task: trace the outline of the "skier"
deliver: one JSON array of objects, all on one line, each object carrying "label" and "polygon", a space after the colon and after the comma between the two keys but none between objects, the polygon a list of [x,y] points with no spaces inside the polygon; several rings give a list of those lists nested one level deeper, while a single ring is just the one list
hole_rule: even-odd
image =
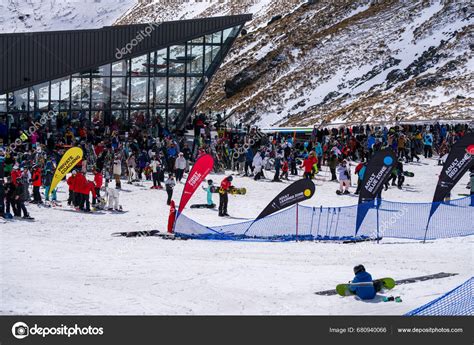
[{"label": "skier", "polygon": [[314,165],[318,162],[316,157],[316,153],[313,151],[311,151],[308,157],[305,159],[304,160],[300,168],[304,168],[304,178],[309,179],[311,179],[312,174],[313,176],[313,171]]},{"label": "skier", "polygon": [[136,181],[136,164],[135,155],[134,153],[130,153],[130,155],[126,162],[127,163],[128,171],[128,184],[131,184]]},{"label": "skier", "polygon": [[[44,183],[45,189],[45,200],[48,201],[49,201],[49,193],[53,178],[53,174],[52,170],[49,170],[49,169],[45,171]],[[52,201],[56,202],[57,200],[56,189],[54,189],[51,193],[52,196],[51,201]]]},{"label": "skier", "polygon": [[70,206],[71,204],[74,205],[75,203],[75,195],[74,191],[75,185],[76,175],[77,171],[73,169],[72,174],[67,180],[67,183],[69,187],[68,205]]},{"label": "skier", "polygon": [[254,157],[252,163],[253,169],[254,167],[254,171],[255,177],[254,175],[254,180],[259,180],[262,176],[263,178],[263,162],[262,153],[258,152],[257,152]]},{"label": "skier", "polygon": [[337,165],[337,157],[335,154],[331,154],[329,161],[329,166],[331,174],[331,180],[329,181],[337,181],[336,171]]},{"label": "skier", "polygon": [[82,173],[81,171],[77,171],[74,183],[74,206],[79,209],[82,204],[83,195],[86,188],[87,181],[85,177]]},{"label": "skier", "polygon": [[42,199],[40,193],[40,188],[42,184],[42,181],[41,170],[35,163],[32,168],[33,170],[32,178],[33,190],[33,199],[34,199],[32,203],[38,204],[42,204]]},{"label": "skier", "polygon": [[281,182],[280,178],[281,162],[283,157],[280,151],[278,152],[277,152],[274,162],[275,173],[273,178],[273,182]]},{"label": "skier", "polygon": [[96,204],[98,199],[100,200],[100,191],[102,187],[103,181],[103,176],[101,172],[97,170],[98,169],[94,167],[93,169],[94,177],[94,183],[95,187],[94,188],[96,196],[96,197],[93,198],[92,204],[94,205]]},{"label": "skier", "polygon": [[150,189],[162,189],[162,187],[160,181],[160,175],[161,165],[160,161],[155,157],[154,155],[150,164],[150,167],[152,171],[153,185]]},{"label": "skier", "polygon": [[433,135],[429,132],[428,132],[423,135],[424,152],[424,157],[427,158],[431,158],[432,156]]},{"label": "skier", "polygon": [[121,187],[121,177],[122,171],[121,160],[119,156],[117,154],[113,163],[113,173],[116,185],[116,186],[119,190]]},{"label": "skier", "polygon": [[[374,298],[376,294],[376,289],[373,285],[361,286],[354,286],[352,285],[348,288],[357,295],[360,299],[365,300],[369,300]],[[358,265],[353,268],[355,276],[350,283],[369,283],[373,281],[371,276],[365,269],[364,265]]]},{"label": "skier", "polygon": [[349,180],[350,173],[347,166],[347,162],[345,159],[338,165],[337,170],[338,177],[340,184],[340,188],[335,192],[339,195],[346,194],[350,194],[349,190],[350,182],[350,178]]},{"label": "skier", "polygon": [[168,178],[165,182],[165,186],[168,197],[167,200],[167,205],[169,206],[171,203],[173,192],[173,190],[176,185],[176,181],[174,177],[173,173],[170,173]]},{"label": "skier", "polygon": [[288,162],[285,158],[283,161],[282,168],[282,172],[280,178],[280,179],[284,179],[288,181],[289,179],[288,172],[289,174],[289,167]]},{"label": "skier", "polygon": [[228,176],[222,180],[219,191],[219,214],[217,214],[221,217],[228,216],[230,215],[227,213],[228,201],[228,194],[229,190],[232,186],[232,182],[233,178],[232,176]]},{"label": "skier", "polygon": [[[16,203],[17,205],[15,198],[16,194],[15,189],[16,191],[16,186],[12,183],[11,176],[6,177],[5,192],[5,215],[8,216],[4,218],[11,218],[13,212],[13,216],[17,214]],[[12,213],[10,213],[10,205],[12,209]]]},{"label": "skier", "polygon": [[181,183],[181,179],[183,178],[184,172],[186,168],[187,163],[185,158],[183,152],[180,152],[178,156],[175,161],[175,167],[174,165],[176,175],[176,179],[178,183]]},{"label": "skier", "polygon": [[24,178],[18,178],[17,180],[17,184],[15,188],[15,190],[14,199],[16,204],[14,210],[16,207],[16,211],[15,216],[17,217],[21,217],[21,214],[23,210],[23,218],[26,219],[33,219],[29,214],[27,210],[25,204],[25,200],[26,202],[27,198],[24,198],[29,194],[27,193],[28,185]]}]

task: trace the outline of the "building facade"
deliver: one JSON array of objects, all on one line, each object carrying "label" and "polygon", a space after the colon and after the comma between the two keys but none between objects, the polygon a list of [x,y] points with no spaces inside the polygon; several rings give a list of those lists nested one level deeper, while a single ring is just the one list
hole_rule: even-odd
[{"label": "building facade", "polygon": [[[59,32],[31,34],[12,34],[0,35],[0,46],[3,45],[3,72],[5,77],[0,77],[0,123],[7,124],[8,128],[20,128],[23,124],[37,120],[47,113],[55,119],[86,120],[92,125],[96,124],[115,125],[119,127],[143,126],[157,119],[169,129],[179,129],[183,127],[213,76],[219,67],[245,23],[251,16],[243,15],[164,23],[121,27],[109,27],[96,30],[81,30],[73,32]],[[79,36],[78,44],[67,34]],[[24,61],[22,54],[28,54],[29,49],[32,55]],[[98,35],[89,35],[91,31],[103,31]],[[65,55],[63,49],[73,49],[71,53]],[[51,47],[43,45],[50,39]],[[14,35],[21,37],[15,42]],[[64,35],[65,39],[57,38]]]}]

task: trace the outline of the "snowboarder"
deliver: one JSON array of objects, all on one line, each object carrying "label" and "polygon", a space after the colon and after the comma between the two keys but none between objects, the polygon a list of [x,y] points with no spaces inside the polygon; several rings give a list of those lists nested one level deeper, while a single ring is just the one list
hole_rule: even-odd
[{"label": "snowboarder", "polygon": [[232,176],[228,176],[222,180],[219,191],[219,214],[218,214],[220,217],[229,216],[227,212],[228,202],[228,194],[229,190],[232,186],[232,180],[233,180]]},{"label": "snowboarder", "polygon": [[173,173],[170,173],[168,178],[165,182],[165,186],[168,197],[167,200],[167,205],[169,206],[171,203],[173,192],[173,190],[176,185],[176,181]]},{"label": "snowboarder", "polygon": [[[356,294],[360,299],[365,300],[369,300],[374,298],[376,294],[376,288],[372,285],[368,285],[366,286],[350,286],[350,290]],[[365,282],[369,283],[373,281],[371,276],[365,269],[364,265],[358,265],[353,268],[355,276],[350,283],[365,283]]]},{"label": "snowboarder", "polygon": [[209,179],[207,182],[207,187],[201,187],[206,191],[207,195],[207,207],[211,208],[215,207],[215,206],[214,202],[213,204],[212,193],[214,189],[213,180]]},{"label": "snowboarder", "polygon": [[288,172],[289,174],[289,167],[288,162],[285,158],[283,161],[282,168],[281,167],[282,171],[280,178],[281,179],[283,180],[284,179],[288,181],[289,179]]}]

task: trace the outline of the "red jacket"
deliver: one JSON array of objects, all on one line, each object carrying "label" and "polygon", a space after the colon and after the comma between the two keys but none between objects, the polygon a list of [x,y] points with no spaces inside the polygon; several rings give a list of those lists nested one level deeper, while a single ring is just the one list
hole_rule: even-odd
[{"label": "red jacket", "polygon": [[13,170],[11,173],[11,176],[12,184],[15,186],[19,185],[17,183],[17,179],[21,177],[21,171],[19,170]]},{"label": "red jacket", "polygon": [[94,177],[94,179],[95,187],[100,189],[102,187],[103,181],[103,177],[101,173],[99,172],[97,172]]},{"label": "red jacket", "polygon": [[316,157],[307,157],[303,162],[302,167],[304,167],[304,172],[307,173],[311,173],[314,165],[317,164],[318,161]]},{"label": "red jacket", "polygon": [[75,191],[76,176],[75,175],[71,175],[67,180],[67,183],[69,187],[70,192],[71,191]]},{"label": "red jacket", "polygon": [[288,163],[289,162],[285,161],[282,166],[282,170],[283,172],[287,172],[289,169]]},{"label": "red jacket", "polygon": [[227,177],[222,180],[221,185],[220,187],[224,190],[226,191],[229,190],[229,189],[232,185],[230,181],[229,182],[228,177]]},{"label": "red jacket", "polygon": [[32,177],[33,186],[36,187],[41,187],[42,184],[41,169],[40,170],[39,168],[34,170]]},{"label": "red jacket", "polygon": [[88,187],[88,182],[84,175],[81,173],[77,173],[76,176],[74,186],[74,192],[76,193],[85,194],[89,194]]}]

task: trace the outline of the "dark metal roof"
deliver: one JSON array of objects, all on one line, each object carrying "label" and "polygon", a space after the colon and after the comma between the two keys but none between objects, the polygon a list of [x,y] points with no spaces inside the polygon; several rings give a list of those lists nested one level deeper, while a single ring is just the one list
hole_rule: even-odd
[{"label": "dark metal roof", "polygon": [[[153,24],[141,24],[121,26],[111,26],[90,30],[55,31],[27,33],[0,34],[0,94],[20,89],[113,62],[120,59],[119,50],[125,47],[136,38],[137,43],[130,52],[121,58],[127,58],[138,56],[171,45],[182,43],[200,36],[235,26],[244,24],[252,18],[251,14],[176,21]],[[140,34],[145,39],[139,40]]]}]

